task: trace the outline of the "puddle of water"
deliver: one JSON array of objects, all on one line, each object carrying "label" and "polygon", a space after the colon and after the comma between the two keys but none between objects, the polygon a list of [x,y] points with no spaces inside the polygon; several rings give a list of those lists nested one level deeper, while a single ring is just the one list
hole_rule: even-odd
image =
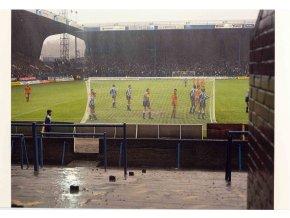
[{"label": "puddle of water", "polygon": [[32,201],[24,202],[17,200],[12,200],[12,204],[14,204],[20,206],[25,206],[23,207],[27,206],[26,207],[38,205],[42,203],[43,202],[36,201]]}]

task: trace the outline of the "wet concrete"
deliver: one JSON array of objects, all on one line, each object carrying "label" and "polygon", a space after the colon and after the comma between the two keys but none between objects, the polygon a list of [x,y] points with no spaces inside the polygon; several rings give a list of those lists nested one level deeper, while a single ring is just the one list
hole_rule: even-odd
[{"label": "wet concrete", "polygon": [[[11,170],[12,178],[12,203],[16,205],[21,205],[25,207],[48,208],[116,208],[167,209],[246,209],[247,191],[247,173],[243,172],[233,172],[232,177],[232,183],[229,185],[224,179],[224,172],[194,171],[196,170],[182,170],[146,169],[146,173],[142,173],[142,168],[138,169],[129,168],[130,171],[134,172],[134,176],[128,176],[125,180],[122,168],[109,168],[106,173],[103,168],[95,167],[95,162],[79,162],[69,165],[72,167],[58,167],[46,166],[40,170],[39,174],[35,175],[33,171],[33,167],[22,171],[18,165],[13,165]],[[70,193],[70,185],[79,185],[79,192],[75,193]],[[109,176],[116,176],[116,182],[109,182]]]}]

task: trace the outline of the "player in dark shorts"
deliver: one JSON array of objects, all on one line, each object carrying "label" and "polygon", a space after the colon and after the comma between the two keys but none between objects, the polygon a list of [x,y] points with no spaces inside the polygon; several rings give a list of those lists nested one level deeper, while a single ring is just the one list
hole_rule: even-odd
[{"label": "player in dark shorts", "polygon": [[110,90],[110,94],[113,100],[112,107],[115,108],[116,108],[116,102],[117,90],[114,84],[113,84],[112,88]]},{"label": "player in dark shorts", "polygon": [[190,113],[194,114],[195,112],[196,105],[195,96],[196,85],[193,85],[193,87],[190,92],[190,97],[191,105],[189,113]]},{"label": "player in dark shorts", "polygon": [[195,91],[195,111],[198,111],[199,113],[200,109],[200,100],[199,102],[201,91],[200,86],[198,82],[198,79],[197,81],[197,85]]},{"label": "player in dark shorts", "polygon": [[148,108],[148,111],[149,119],[153,119],[151,115],[151,111],[150,100],[149,98],[150,92],[149,88],[147,88],[145,94],[144,92],[143,101],[143,108],[144,106],[143,115],[143,119],[145,119],[145,115]]},{"label": "player in dark shorts", "polygon": [[127,107],[127,110],[130,111],[131,111],[131,106],[130,108],[131,103],[131,99],[132,95],[131,85],[128,85],[128,89],[126,91]]},{"label": "player in dark shorts", "polygon": [[188,79],[186,77],[184,80],[184,86],[187,87],[187,85]]},{"label": "player in dark shorts", "polygon": [[206,100],[210,97],[208,96],[207,96],[205,92],[205,88],[203,88],[202,87],[201,92],[199,95],[199,106],[198,119],[200,119],[200,114],[202,115],[202,119],[205,119],[205,114],[206,104]]},{"label": "player in dark shorts", "polygon": [[96,96],[96,94],[92,88],[91,90],[89,102],[90,111],[89,120],[97,120],[97,118],[95,112],[95,102],[94,100]]}]

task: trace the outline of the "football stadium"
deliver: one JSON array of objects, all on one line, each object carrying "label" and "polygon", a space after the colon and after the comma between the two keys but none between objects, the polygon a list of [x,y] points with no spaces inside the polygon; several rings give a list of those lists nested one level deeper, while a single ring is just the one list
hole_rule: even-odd
[{"label": "football stadium", "polygon": [[[207,209],[273,209],[274,205],[274,63],[274,22],[275,12],[271,10],[258,11],[256,20],[244,20],[112,23],[86,26],[67,18],[69,10],[62,10],[58,13],[47,10],[11,10],[12,21],[11,106],[11,155],[12,207],[71,208],[98,208]],[[58,56],[48,56],[43,53],[45,40],[57,34]],[[81,41],[85,47],[82,55],[79,45]]]}]

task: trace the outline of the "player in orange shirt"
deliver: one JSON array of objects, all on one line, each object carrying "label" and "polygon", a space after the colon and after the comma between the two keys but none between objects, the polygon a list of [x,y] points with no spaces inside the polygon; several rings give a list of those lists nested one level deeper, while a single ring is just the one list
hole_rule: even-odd
[{"label": "player in orange shirt", "polygon": [[176,114],[177,100],[177,89],[174,89],[174,91],[171,96],[172,103],[173,109],[172,113],[171,118],[176,118]]},{"label": "player in orange shirt", "polygon": [[205,88],[205,83],[203,79],[201,80],[200,81],[200,88],[203,89]]},{"label": "player in orange shirt", "polygon": [[31,88],[29,84],[28,83],[25,87],[25,97],[27,102],[29,102],[29,98],[31,90]]}]

